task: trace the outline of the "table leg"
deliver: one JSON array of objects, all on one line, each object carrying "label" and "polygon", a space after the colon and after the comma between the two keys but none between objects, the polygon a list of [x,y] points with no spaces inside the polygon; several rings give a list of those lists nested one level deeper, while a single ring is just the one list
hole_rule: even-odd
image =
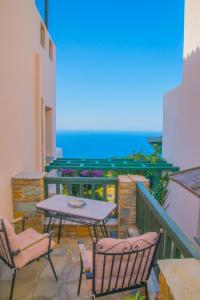
[{"label": "table leg", "polygon": [[103,224],[99,224],[102,234],[103,238],[106,238],[107,237],[106,234]]},{"label": "table leg", "polygon": [[88,228],[89,234],[91,238],[92,241],[93,238],[91,228],[91,226],[92,225],[88,224]]},{"label": "table leg", "polygon": [[94,224],[93,226],[94,234],[95,241],[98,242],[98,228],[96,226],[98,225]]},{"label": "table leg", "polygon": [[105,237],[108,237],[108,232],[104,221],[102,222],[103,224],[104,231],[105,233]]},{"label": "table leg", "polygon": [[62,217],[60,217],[60,220],[58,234],[58,244],[59,244],[62,233]]},{"label": "table leg", "polygon": [[50,226],[51,226],[52,216],[50,216],[49,221],[48,223],[46,232],[49,232]]}]

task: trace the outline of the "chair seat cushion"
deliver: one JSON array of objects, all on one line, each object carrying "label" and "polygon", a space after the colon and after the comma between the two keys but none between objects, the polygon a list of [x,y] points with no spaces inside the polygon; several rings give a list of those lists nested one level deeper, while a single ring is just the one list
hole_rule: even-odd
[{"label": "chair seat cushion", "polygon": [[106,238],[102,239],[98,242],[96,246],[96,250],[101,253],[107,252],[114,253],[120,253],[127,252],[133,250],[138,250],[154,244],[158,237],[158,234],[155,232],[148,232],[148,233],[135,237],[131,237],[124,239],[118,239]]},{"label": "chair seat cushion", "polygon": [[[28,263],[33,260],[36,259],[41,256],[48,252],[49,239],[48,237],[44,239],[31,246],[27,249],[22,251],[17,255],[15,257],[15,263],[16,267],[20,269],[21,268]],[[17,236],[17,240],[21,248],[28,246],[43,236],[39,233],[33,229],[30,228],[19,234]],[[54,241],[51,241],[51,248],[52,250],[55,246],[55,245]]]}]

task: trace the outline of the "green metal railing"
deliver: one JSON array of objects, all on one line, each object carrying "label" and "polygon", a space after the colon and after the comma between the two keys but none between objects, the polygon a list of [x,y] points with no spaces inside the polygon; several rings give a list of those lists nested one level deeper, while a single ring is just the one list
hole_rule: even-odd
[{"label": "green metal railing", "polygon": [[118,178],[106,177],[65,177],[59,176],[55,169],[46,176],[44,180],[45,186],[45,196],[46,198],[53,194],[65,194],[79,197],[88,198],[104,201],[108,201],[118,203]]},{"label": "green metal railing", "polygon": [[55,169],[62,172],[63,170],[72,171],[70,176],[74,176],[78,177],[82,175],[82,171],[87,171],[89,175],[87,176],[93,176],[92,172],[96,170],[101,170],[106,177],[111,176],[116,177],[121,174],[136,174],[144,176],[150,180],[150,186],[155,196],[160,203],[162,203],[165,196],[165,187],[164,189],[166,179],[170,173],[179,171],[179,167],[174,167],[173,164],[168,163],[161,159],[157,163],[152,163],[144,161],[140,161],[134,160],[130,158],[116,158],[94,159],[83,159],[79,158],[75,159],[71,158],[59,158],[54,160],[46,166],[46,171],[48,172]]},{"label": "green metal railing", "polygon": [[142,183],[137,183],[136,213],[136,222],[137,226],[141,233],[149,232],[154,231],[158,232],[160,228],[164,228],[164,232],[159,249],[158,258],[161,259],[173,258],[190,257],[200,259],[200,250],[182,231],[170,217],[167,213],[159,204],[150,192],[146,189]]}]

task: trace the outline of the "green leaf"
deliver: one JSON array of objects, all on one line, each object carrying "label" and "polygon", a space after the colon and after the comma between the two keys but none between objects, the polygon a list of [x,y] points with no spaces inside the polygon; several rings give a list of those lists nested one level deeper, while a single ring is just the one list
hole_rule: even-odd
[{"label": "green leaf", "polygon": [[140,293],[140,291],[136,291],[138,292],[134,295],[125,297],[125,298],[122,299],[124,300],[145,300],[146,298],[146,296],[142,296]]}]

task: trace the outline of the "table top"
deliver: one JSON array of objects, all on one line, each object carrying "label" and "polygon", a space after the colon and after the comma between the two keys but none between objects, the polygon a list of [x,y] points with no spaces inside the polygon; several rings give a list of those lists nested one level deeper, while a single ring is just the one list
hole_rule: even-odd
[{"label": "table top", "polygon": [[[92,220],[98,221],[102,221],[106,219],[117,206],[116,204],[109,202],[104,202],[99,200],[95,200],[89,199],[70,196],[67,196],[58,194],[46,199],[46,200],[39,202],[36,206],[37,208],[42,210],[54,212],[75,217],[80,217]],[[83,200],[86,204],[80,208],[74,208],[72,207],[68,204],[69,200],[72,200],[75,199]]]},{"label": "table top", "polygon": [[188,258],[186,259],[170,259],[158,261],[159,268],[163,275],[165,279],[171,294],[174,300],[199,300],[200,298],[200,261],[196,260],[192,258]]}]

